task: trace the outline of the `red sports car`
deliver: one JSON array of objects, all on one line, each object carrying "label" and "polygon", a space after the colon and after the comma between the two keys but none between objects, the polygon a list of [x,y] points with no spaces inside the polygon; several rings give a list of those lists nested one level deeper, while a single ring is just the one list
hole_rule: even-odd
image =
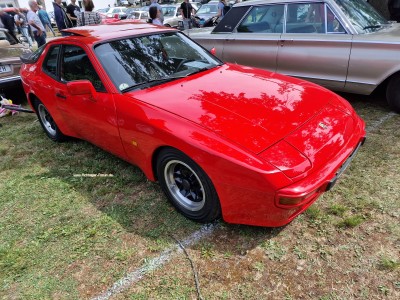
[{"label": "red sports car", "polygon": [[312,83],[257,69],[233,64],[225,64],[177,30],[145,24],[116,24],[80,27],[67,30],[71,36],[51,41],[29,56],[23,57],[21,76],[26,94],[46,134],[54,141],[60,141],[70,136],[86,140],[141,168],[149,179],[160,183],[167,197],[181,213],[192,220],[208,222],[221,216],[226,222],[266,226],[280,226],[288,223],[309,206],[323,193],[331,188],[353,157],[365,139],[365,124],[346,101],[337,95]]}]

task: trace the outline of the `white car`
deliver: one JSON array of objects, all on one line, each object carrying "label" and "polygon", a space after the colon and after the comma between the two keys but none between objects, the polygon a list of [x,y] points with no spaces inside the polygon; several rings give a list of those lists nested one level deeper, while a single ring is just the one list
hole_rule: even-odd
[{"label": "white car", "polygon": [[119,19],[123,19],[126,18],[126,13],[124,12],[128,9],[125,7],[111,7],[112,8],[108,8],[110,9],[103,14],[105,14],[107,18],[114,18],[117,14]]}]

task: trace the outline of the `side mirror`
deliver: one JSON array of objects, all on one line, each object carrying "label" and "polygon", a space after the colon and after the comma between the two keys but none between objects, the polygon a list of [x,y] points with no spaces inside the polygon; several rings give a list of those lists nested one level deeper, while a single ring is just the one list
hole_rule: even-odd
[{"label": "side mirror", "polygon": [[84,96],[89,96],[91,101],[95,101],[94,97],[95,93],[95,90],[91,82],[87,80],[76,80],[78,81],[67,82],[67,87],[69,94],[79,96],[77,95]]},{"label": "side mirror", "polygon": [[28,64],[32,64],[36,62],[36,59],[34,59],[32,54],[33,54],[31,50],[27,50],[25,51],[20,55],[20,59],[22,62],[23,63]]},{"label": "side mirror", "polygon": [[216,49],[214,46],[210,51],[211,54],[215,56],[216,54]]}]

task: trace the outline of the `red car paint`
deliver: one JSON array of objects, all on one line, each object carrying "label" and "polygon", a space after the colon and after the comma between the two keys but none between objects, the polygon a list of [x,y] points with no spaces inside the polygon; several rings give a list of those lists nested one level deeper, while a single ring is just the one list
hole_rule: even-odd
[{"label": "red car paint", "polygon": [[[281,226],[287,224],[311,205],[326,188],[344,162],[365,138],[365,124],[346,101],[337,95],[323,88],[308,82],[253,68],[228,64],[178,80],[142,90],[122,93],[114,86],[93,51],[93,46],[100,41],[175,30],[144,24],[124,23],[86,27],[67,30],[77,35],[49,42],[41,56],[35,64],[23,65],[21,75],[25,91],[30,102],[35,96],[43,102],[64,134],[86,140],[141,168],[149,180],[156,180],[154,170],[154,159],[160,148],[168,146],[180,150],[192,159],[207,173],[214,185],[220,200],[223,219],[227,222],[263,226]],[[42,72],[41,66],[50,46],[56,44],[78,45],[84,49],[102,80],[108,93],[96,93],[94,98],[69,95],[66,84],[55,80]],[[283,205],[280,201],[281,197],[302,197],[308,195],[298,203]],[[55,97],[56,92],[66,96],[66,100]]]}]

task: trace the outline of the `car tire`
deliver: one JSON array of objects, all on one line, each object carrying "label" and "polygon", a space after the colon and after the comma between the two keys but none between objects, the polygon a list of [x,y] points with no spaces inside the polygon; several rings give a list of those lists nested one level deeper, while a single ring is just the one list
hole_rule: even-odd
[{"label": "car tire", "polygon": [[40,123],[45,132],[49,138],[53,140],[53,141],[60,142],[65,141],[66,137],[61,131],[57,125],[49,112],[45,106],[40,100],[36,99],[34,102],[34,107]]},{"label": "car tire", "polygon": [[395,74],[390,80],[387,86],[386,93],[387,102],[392,109],[398,113],[400,113],[400,74]]},{"label": "car tire", "polygon": [[215,189],[210,179],[204,171],[191,159],[180,151],[170,148],[162,150],[158,155],[156,169],[159,182],[164,192],[169,200],[175,207],[179,211],[186,217],[197,222],[210,222],[220,217],[221,213],[221,209],[219,199]]}]

